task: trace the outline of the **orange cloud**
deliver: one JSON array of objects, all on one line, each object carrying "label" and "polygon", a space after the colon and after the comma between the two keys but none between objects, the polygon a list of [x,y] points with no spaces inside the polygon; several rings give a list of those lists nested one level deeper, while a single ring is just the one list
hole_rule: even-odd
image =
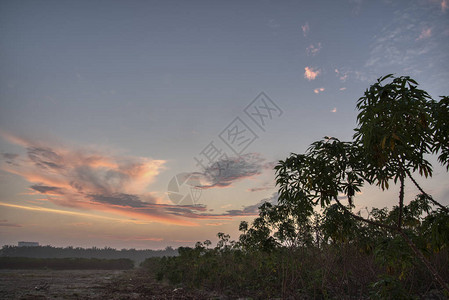
[{"label": "orange cloud", "polygon": [[331,111],[332,113],[336,113],[337,112],[337,108],[335,106]]},{"label": "orange cloud", "polygon": [[[6,139],[25,148],[27,155],[9,154],[6,161],[2,166],[3,170],[20,176],[30,182],[28,194],[44,196],[46,200],[59,206],[96,212],[104,212],[133,220],[133,222],[142,222],[146,223],[155,222],[185,226],[196,226],[200,225],[192,220],[226,220],[239,215],[238,210],[232,213],[218,214],[208,213],[207,207],[202,205],[181,205],[167,204],[146,189],[153,182],[164,167],[165,161],[141,157],[121,156],[104,153],[97,150],[87,149],[79,149],[63,146],[55,146],[13,136],[9,134]],[[249,171],[258,174],[259,164],[247,164],[237,166],[255,167],[248,169],[234,168],[232,173],[227,174],[228,177],[220,177],[220,181],[225,183],[233,179],[246,176]],[[93,213],[89,214],[62,209],[60,210],[35,207],[17,207],[18,208],[64,214],[68,214],[93,217]]]},{"label": "orange cloud", "polygon": [[316,94],[320,94],[319,93],[324,91],[326,89],[322,87],[320,88],[314,89],[314,93]]},{"label": "orange cloud", "polygon": [[[27,152],[27,156],[9,156],[13,163],[3,164],[2,169],[8,172],[22,177],[32,184],[28,189],[34,194],[44,195],[48,201],[61,206],[87,210],[111,212],[126,217],[135,217],[146,221],[193,226],[198,225],[193,222],[182,220],[182,213],[174,212],[180,207],[168,208],[155,203],[162,202],[146,190],[149,184],[153,182],[162,169],[165,161],[139,157],[132,157],[112,155],[89,149],[76,149],[65,147],[48,145],[2,132],[2,136],[8,141],[24,147]],[[64,210],[51,210],[44,208],[28,208],[35,210],[43,210],[48,212],[83,215],[83,213],[75,213]],[[193,214],[200,209],[191,209],[183,208],[189,213]],[[147,208],[144,212],[138,210],[138,208]]]},{"label": "orange cloud", "polygon": [[305,69],[304,78],[305,78],[310,81],[315,79],[321,72],[319,69],[315,69],[307,66]]}]

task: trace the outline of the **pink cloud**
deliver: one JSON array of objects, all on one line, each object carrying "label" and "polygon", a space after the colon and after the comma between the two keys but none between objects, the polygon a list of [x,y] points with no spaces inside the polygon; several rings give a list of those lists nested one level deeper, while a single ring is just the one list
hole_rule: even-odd
[{"label": "pink cloud", "polygon": [[324,91],[326,89],[322,87],[320,88],[318,88],[314,89],[314,93],[316,94],[320,94],[319,93]]},{"label": "pink cloud", "polygon": [[337,108],[335,106],[331,111],[332,113],[336,113],[337,112]]},{"label": "pink cloud", "polygon": [[[37,196],[41,199],[64,208],[52,209],[43,207],[23,206],[13,205],[14,208],[52,213],[102,218],[106,216],[96,213],[105,213],[119,215],[123,219],[115,218],[119,220],[137,222],[155,222],[186,226],[199,226],[199,223],[191,220],[227,220],[254,212],[246,210],[234,210],[221,214],[211,214],[205,205],[185,205],[167,204],[153,192],[147,190],[149,186],[156,178],[163,169],[166,161],[143,157],[116,155],[93,149],[55,145],[51,143],[37,142],[12,135],[7,135],[8,140],[25,148],[27,156],[9,154],[4,160],[1,169],[22,177],[30,183],[29,189],[25,194]],[[233,182],[240,179],[258,175],[266,164],[263,159],[256,154],[248,154],[237,160],[227,160],[229,166],[226,172],[217,173],[214,183],[220,187],[228,186]],[[89,213],[80,212],[79,210],[93,212]],[[70,210],[75,208],[78,212]]]},{"label": "pink cloud", "polygon": [[444,12],[448,9],[449,5],[447,0],[442,0],[441,3],[441,10]]},{"label": "pink cloud", "polygon": [[442,12],[445,13],[446,11],[449,7],[449,1],[447,0],[428,0],[429,3],[439,5]]},{"label": "pink cloud", "polygon": [[339,78],[342,82],[346,81],[346,80],[348,77],[349,76],[349,72],[343,72],[337,69],[335,69],[335,72]]},{"label": "pink cloud", "polygon": [[321,72],[319,69],[315,69],[311,67],[305,67],[305,69],[304,78],[305,78],[310,81],[315,79]]},{"label": "pink cloud", "polygon": [[[162,200],[146,189],[153,182],[164,167],[165,161],[143,157],[116,155],[106,153],[93,149],[69,147],[34,141],[9,134],[2,134],[3,137],[12,143],[25,147],[27,156],[21,155],[9,156],[9,160],[13,160],[14,164],[6,162],[0,167],[5,171],[20,176],[31,184],[27,193],[36,195],[59,206],[77,209],[111,213],[128,218],[134,218],[147,221],[192,226],[199,224],[181,218],[185,217],[198,219],[205,218],[213,219],[228,218],[204,214],[205,207],[199,206],[164,205]],[[69,211],[59,210],[47,210],[47,212],[64,214]],[[23,207],[16,208],[27,209]]]},{"label": "pink cloud", "polygon": [[313,56],[319,53],[322,47],[320,41],[316,46],[312,44],[306,48],[306,51],[308,55]]},{"label": "pink cloud", "polygon": [[426,39],[432,36],[432,32],[431,28],[424,28],[421,32],[421,33],[417,39],[415,40],[421,40]]},{"label": "pink cloud", "polygon": [[304,37],[307,37],[308,33],[309,33],[310,29],[308,22],[305,23],[305,24],[301,26],[301,27]]}]

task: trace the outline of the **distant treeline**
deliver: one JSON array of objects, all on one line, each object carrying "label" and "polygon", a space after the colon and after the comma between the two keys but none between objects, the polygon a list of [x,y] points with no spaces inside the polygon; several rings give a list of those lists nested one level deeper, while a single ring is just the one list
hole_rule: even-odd
[{"label": "distant treeline", "polygon": [[0,257],[18,257],[41,258],[86,258],[109,259],[121,259],[123,258],[132,260],[138,264],[150,257],[177,256],[179,251],[170,247],[168,247],[163,250],[149,250],[123,249],[119,250],[107,247],[103,248],[99,248],[95,247],[91,248],[71,247],[64,247],[66,248],[47,246],[27,247],[9,246],[4,246],[0,251]]},{"label": "distant treeline", "polygon": [[0,269],[44,269],[67,270],[123,270],[132,269],[134,266],[134,262],[129,259],[107,259],[85,258],[40,258],[18,257],[0,257]]}]

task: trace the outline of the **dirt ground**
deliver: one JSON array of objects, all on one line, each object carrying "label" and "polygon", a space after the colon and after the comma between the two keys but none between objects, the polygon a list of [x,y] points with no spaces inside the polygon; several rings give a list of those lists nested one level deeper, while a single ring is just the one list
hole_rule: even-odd
[{"label": "dirt ground", "polygon": [[65,271],[43,270],[0,270],[0,299],[224,299],[212,294],[207,294],[200,291],[190,291],[180,288],[174,288],[154,280],[151,275],[138,269],[127,271],[93,270],[69,270]]},{"label": "dirt ground", "polygon": [[124,272],[122,271],[96,270],[77,270],[63,271],[41,270],[0,270],[0,299],[83,299],[94,298],[103,292],[105,286],[115,277]]}]

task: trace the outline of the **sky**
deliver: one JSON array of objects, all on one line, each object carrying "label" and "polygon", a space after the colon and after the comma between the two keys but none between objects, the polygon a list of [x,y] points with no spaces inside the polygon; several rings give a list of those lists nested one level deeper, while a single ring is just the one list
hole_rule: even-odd
[{"label": "sky", "polygon": [[[371,1],[366,0],[312,1],[51,1],[2,1],[0,9],[0,245],[15,245],[19,241],[36,241],[43,245],[151,249],[194,245],[196,241],[215,240],[217,232],[225,232],[237,239],[240,220],[252,221],[257,215],[259,205],[265,201],[277,202],[274,167],[291,153],[303,153],[312,142],[330,135],[349,142],[356,126],[356,101],[377,78],[390,73],[411,76],[435,99],[449,94],[449,0]],[[392,206],[399,190],[394,186],[385,193],[377,187],[367,187],[354,199],[358,209]],[[430,179],[418,179],[425,189],[444,204],[449,204],[448,174],[433,158],[435,175]],[[411,200],[418,192],[406,181],[406,199]]]}]

